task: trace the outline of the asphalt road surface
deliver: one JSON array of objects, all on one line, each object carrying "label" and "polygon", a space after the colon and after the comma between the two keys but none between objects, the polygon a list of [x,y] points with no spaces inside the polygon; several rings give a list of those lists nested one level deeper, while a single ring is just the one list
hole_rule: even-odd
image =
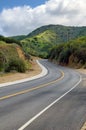
[{"label": "asphalt road surface", "polygon": [[48,70],[48,74],[44,77],[31,81],[14,85],[12,85],[0,88],[0,130],[79,130],[82,126],[86,119],[86,87],[83,83],[81,76],[75,70],[64,67],[58,66],[51,63],[46,60],[42,60],[40,61]]}]

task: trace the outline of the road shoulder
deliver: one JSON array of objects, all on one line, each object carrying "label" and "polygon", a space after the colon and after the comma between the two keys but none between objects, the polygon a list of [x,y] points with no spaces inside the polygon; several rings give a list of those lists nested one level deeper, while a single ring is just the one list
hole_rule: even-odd
[{"label": "road shoulder", "polygon": [[[0,86],[1,87],[12,85],[16,84],[30,81],[36,79],[43,77],[46,75],[47,75],[48,71],[37,59],[36,61],[37,63],[41,69],[41,74],[40,72],[37,76],[37,73],[35,76],[27,77],[29,78],[24,78],[22,79],[9,82],[1,83]],[[13,76],[14,76],[14,75],[13,74]]]}]

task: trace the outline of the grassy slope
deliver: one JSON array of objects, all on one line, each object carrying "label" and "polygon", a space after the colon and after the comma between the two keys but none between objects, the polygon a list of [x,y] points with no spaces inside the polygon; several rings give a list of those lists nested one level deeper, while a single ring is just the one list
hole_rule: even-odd
[{"label": "grassy slope", "polygon": [[38,35],[43,32],[47,30],[50,30],[57,34],[59,37],[59,42],[67,42],[72,39],[74,39],[81,36],[86,36],[86,26],[82,27],[74,27],[70,26],[56,25],[45,25],[47,26],[43,26],[35,30],[29,34],[28,33],[28,37],[32,37]]},{"label": "grassy slope", "polygon": [[39,28],[37,28],[37,29],[33,31],[29,34],[25,36],[21,36],[23,35],[19,36],[13,38],[20,40],[19,39],[22,41],[22,45],[23,49],[28,56],[30,52],[31,55],[39,56],[45,58],[47,58],[47,56],[49,53],[50,48],[51,48],[57,44],[62,43],[66,43],[77,38],[82,36],[86,36],[86,26],[82,27],[74,27],[70,26],[54,25],[45,25],[47,26],[43,26]]},{"label": "grassy slope", "polygon": [[37,28],[37,29],[33,31],[29,34],[25,36],[20,35],[22,36],[13,37],[16,38],[14,39],[20,40],[22,41],[22,45],[25,52],[26,53],[28,54],[29,53],[36,56],[47,57],[48,53],[49,53],[49,49],[56,44],[60,43],[64,43],[69,41],[73,39],[75,39],[81,36],[86,36],[86,26],[84,27],[73,27],[69,26],[55,25],[45,25],[47,26],[43,26],[39,28]]},{"label": "grassy slope", "polygon": [[[44,31],[44,32],[39,34],[39,35],[34,36],[30,38],[25,38],[27,39],[22,40],[22,45],[24,49],[24,51],[33,55],[40,56],[44,58],[48,55],[50,48],[52,48],[54,44],[56,44],[57,35],[53,32],[48,30]],[[58,38],[59,40],[59,37]]]},{"label": "grassy slope", "polygon": [[24,39],[28,37],[25,35],[22,35],[18,36],[13,36],[8,38],[12,38],[19,41]]}]

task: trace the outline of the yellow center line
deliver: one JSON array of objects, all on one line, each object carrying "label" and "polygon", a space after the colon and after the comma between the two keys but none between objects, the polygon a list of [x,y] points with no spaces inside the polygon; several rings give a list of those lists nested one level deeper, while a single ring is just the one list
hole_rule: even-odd
[{"label": "yellow center line", "polygon": [[12,94],[1,97],[0,96],[0,101],[3,100],[13,97],[19,95],[27,93],[32,91],[35,90],[42,88],[57,82],[64,78],[64,72],[60,70],[61,74],[61,77],[56,80],[50,82],[42,85],[37,86],[33,88],[25,90]]}]

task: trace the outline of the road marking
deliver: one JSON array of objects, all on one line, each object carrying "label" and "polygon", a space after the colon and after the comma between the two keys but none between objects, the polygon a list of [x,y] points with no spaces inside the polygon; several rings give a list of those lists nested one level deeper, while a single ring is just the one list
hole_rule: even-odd
[{"label": "road marking", "polygon": [[57,82],[64,78],[64,72],[62,70],[58,70],[61,72],[61,77],[56,80],[50,82],[45,84],[40,85],[30,89],[25,90],[12,94],[1,97],[0,96],[0,101],[3,100],[16,96],[30,92],[34,90],[36,90],[47,86]]},{"label": "road marking", "polygon": [[61,96],[58,98],[48,106],[44,109],[38,113],[38,114],[31,118],[31,119],[18,129],[19,130],[23,130],[27,127],[35,120],[40,116],[46,111],[50,108],[56,103],[70,92],[79,85],[79,84],[82,80],[81,76],[79,75],[80,76],[80,80],[69,90]]}]

